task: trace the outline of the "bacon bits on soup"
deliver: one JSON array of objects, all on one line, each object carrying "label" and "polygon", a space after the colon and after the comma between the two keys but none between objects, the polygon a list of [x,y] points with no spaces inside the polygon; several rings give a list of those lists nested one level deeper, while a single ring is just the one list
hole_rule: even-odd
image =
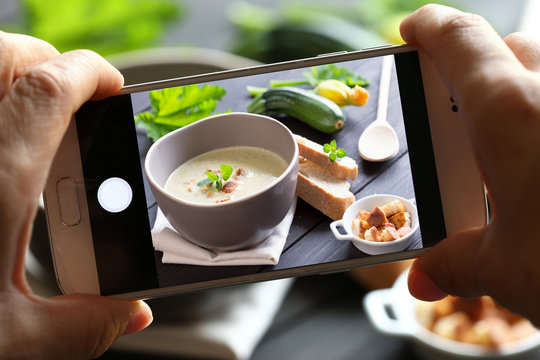
[{"label": "bacon bits on soup", "polygon": [[[183,200],[199,203],[221,203],[244,197],[254,193],[273,182],[277,178],[286,170],[287,164],[280,156],[272,152],[258,147],[241,146],[223,148],[210,151],[197,156],[180,165],[169,177],[164,189],[171,194]],[[206,178],[209,171],[222,179],[220,168],[223,163],[232,166],[233,171],[231,176],[223,180],[220,186],[216,186],[216,183],[210,181],[202,186],[197,185]]]}]

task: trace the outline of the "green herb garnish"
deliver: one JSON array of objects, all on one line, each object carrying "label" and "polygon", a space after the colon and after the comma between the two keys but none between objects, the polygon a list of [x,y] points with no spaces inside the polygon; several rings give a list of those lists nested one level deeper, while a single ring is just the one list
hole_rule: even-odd
[{"label": "green herb garnish", "polygon": [[153,90],[149,92],[149,96],[151,103],[152,111],[140,113],[135,116],[135,123],[140,127],[146,130],[147,136],[155,141],[169,132],[187,125],[214,114],[218,102],[226,93],[225,89],[219,86],[211,85],[206,84],[200,87],[196,84],[192,84],[159,90]]},{"label": "green herb garnish", "polygon": [[329,145],[328,143],[323,145],[323,150],[324,152],[329,154],[329,157],[330,161],[335,162],[337,158],[342,158],[346,156],[346,151],[342,148],[337,148],[337,145],[336,140],[332,140]]},{"label": "green herb garnish", "polygon": [[221,177],[210,171],[207,172],[207,178],[200,181],[196,184],[200,187],[202,187],[208,184],[215,183],[216,190],[221,190],[223,187],[223,182],[228,180],[232,174],[233,169],[230,165],[226,164],[222,164],[220,167]]},{"label": "green herb garnish", "polygon": [[288,86],[292,86],[306,84],[316,87],[321,81],[333,79],[342,81],[351,88],[357,85],[364,87],[369,85],[369,81],[345,68],[332,64],[328,64],[322,66],[312,67],[310,72],[304,72],[305,79],[281,80],[271,80],[270,82],[272,87]]}]

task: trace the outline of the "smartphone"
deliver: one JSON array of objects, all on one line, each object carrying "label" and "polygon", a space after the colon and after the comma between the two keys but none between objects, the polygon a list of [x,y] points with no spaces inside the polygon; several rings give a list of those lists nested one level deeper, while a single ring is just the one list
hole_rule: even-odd
[{"label": "smartphone", "polygon": [[[58,283],[64,293],[92,293],[127,299],[147,298],[221,286],[312,274],[344,271],[355,267],[416,257],[450,234],[462,229],[486,224],[488,217],[485,189],[465,128],[459,117],[460,110],[441,80],[430,58],[413,47],[402,45],[320,56],[312,58],[128,86],[117,95],[104,100],[86,103],[74,116],[54,160],[44,194],[51,246]],[[363,253],[349,242],[335,240],[329,226],[331,219],[298,198],[293,218],[276,263],[197,263],[190,260],[191,252],[184,254],[187,260],[167,261],[166,251],[155,247],[152,230],[159,215],[158,205],[150,190],[144,167],[145,155],[163,128],[142,126],[133,119],[152,115],[162,107],[181,100],[188,104],[194,98],[156,99],[164,94],[161,90],[211,87],[221,89],[222,95],[209,113],[245,112],[253,99],[248,88],[269,88],[274,81],[304,80],[297,86],[312,90],[317,76],[328,70],[340,72],[344,69],[367,80],[368,102],[363,106],[345,106],[341,108],[348,121],[339,132],[329,134],[318,130],[294,117],[281,114],[270,114],[293,132],[320,144],[336,141],[358,164],[359,174],[351,184],[351,190],[357,199],[377,193],[395,194],[416,201],[420,226],[416,240],[404,250],[377,255]],[[362,132],[377,116],[382,57],[392,57],[392,67],[386,111],[387,119],[398,135],[400,146],[396,156],[384,162],[365,161],[358,155],[357,144]],[[203,110],[203,106],[181,110],[176,102],[172,107],[187,114]]]}]

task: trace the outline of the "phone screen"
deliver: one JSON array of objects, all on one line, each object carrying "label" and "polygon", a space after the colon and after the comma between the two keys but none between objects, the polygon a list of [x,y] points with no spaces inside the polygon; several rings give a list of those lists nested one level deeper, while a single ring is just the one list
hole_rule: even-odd
[{"label": "phone screen", "polygon": [[[330,219],[298,198],[292,223],[277,257],[278,261],[253,265],[240,259],[233,263],[198,263],[198,250],[208,251],[204,249],[179,250],[181,256],[170,256],[168,247],[160,245],[152,231],[160,212],[145,177],[144,166],[145,155],[153,142],[147,131],[159,132],[164,129],[157,127],[146,128],[134,122],[134,118],[156,113],[168,101],[185,101],[186,109],[176,104],[172,108],[189,116],[190,112],[203,111],[202,106],[189,108],[189,102],[196,98],[180,97],[158,103],[155,90],[116,96],[99,102],[88,102],[76,115],[76,119],[92,234],[101,293],[109,295],[220,280],[233,277],[252,277],[264,273],[296,269],[315,269],[317,265],[371,258],[373,263],[378,262],[377,257],[363,253],[347,241],[337,241],[329,229]],[[277,114],[271,115],[295,133],[322,144],[335,140],[359,165],[359,175],[350,185],[356,199],[378,193],[394,194],[409,199],[415,199],[419,216],[420,227],[406,251],[416,250],[432,246],[446,235],[418,56],[415,50],[392,55],[393,61],[386,120],[394,127],[400,141],[400,148],[397,156],[385,162],[370,162],[360,159],[357,148],[357,142],[362,132],[377,116],[382,57],[364,58],[331,64],[336,69],[345,69],[366,79],[369,98],[364,106],[344,106],[342,110],[348,120],[342,130],[334,134],[323,133],[292,117]],[[220,89],[223,94],[210,113],[245,112],[253,99],[247,87],[269,88],[273,81],[307,79],[329,67],[325,65],[318,65],[184,85],[183,89],[197,87],[195,93],[202,93],[201,89]],[[313,83],[294,85],[312,90]],[[204,253],[211,258],[221,254]]]}]

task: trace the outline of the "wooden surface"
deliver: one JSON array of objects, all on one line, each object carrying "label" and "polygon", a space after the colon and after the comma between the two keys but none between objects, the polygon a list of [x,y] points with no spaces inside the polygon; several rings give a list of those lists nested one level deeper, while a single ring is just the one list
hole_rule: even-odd
[{"label": "wooden surface", "polygon": [[[284,117],[277,118],[294,132],[322,144],[336,139],[339,147],[343,147],[349,156],[355,159],[359,165],[359,176],[351,183],[351,190],[358,198],[378,193],[387,193],[409,198],[414,196],[399,96],[395,71],[393,70],[388,107],[388,122],[394,126],[400,140],[400,151],[394,159],[380,163],[369,163],[360,158],[357,149],[357,142],[361,132],[377,117],[377,109],[381,63],[381,59],[367,59],[360,62],[348,63],[350,70],[368,79],[370,96],[368,103],[364,107],[347,106],[343,108],[347,121],[346,125],[339,133],[330,135],[319,132],[295,119]],[[310,265],[368,257],[349,242],[337,241],[329,230],[330,219],[303,201],[299,199],[292,226],[279,262],[276,266],[204,266],[165,264],[161,263],[161,253],[156,251],[156,261],[160,286],[171,286],[193,282],[210,280]],[[252,99],[246,89],[247,85],[269,87],[269,79],[301,79],[306,69],[297,69],[270,75],[266,74],[232,81],[226,80],[211,83],[225,88],[227,93],[219,104],[217,112],[232,111],[245,111]],[[134,113],[149,110],[149,102],[147,92],[134,96]],[[142,162],[150,144],[143,132],[139,136],[141,143]],[[155,201],[147,188],[147,194],[152,224],[156,208]],[[418,231],[409,249],[422,248],[422,243]]]}]

